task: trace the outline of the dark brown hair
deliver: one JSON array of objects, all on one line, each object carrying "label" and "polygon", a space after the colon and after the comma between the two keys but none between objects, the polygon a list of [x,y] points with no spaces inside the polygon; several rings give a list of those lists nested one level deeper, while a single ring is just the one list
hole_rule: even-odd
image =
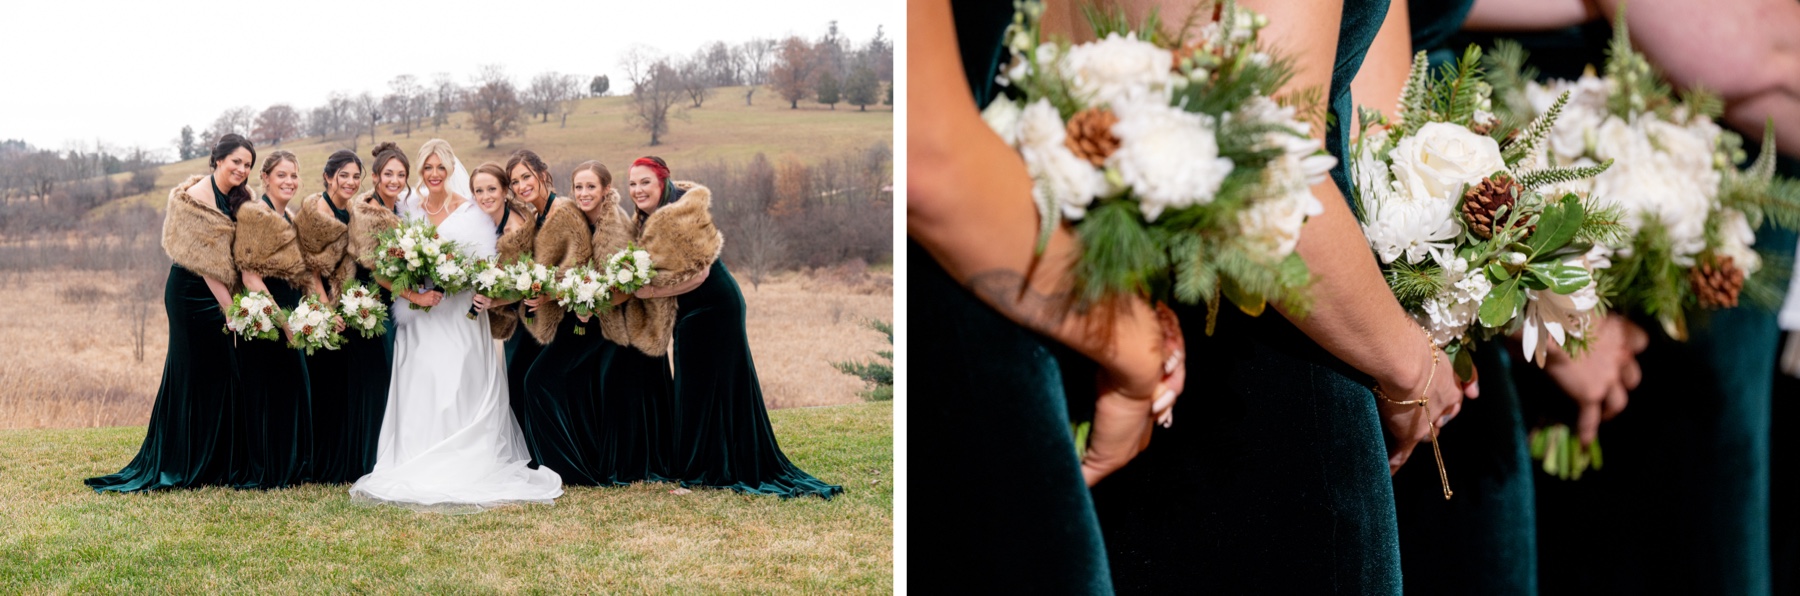
[{"label": "dark brown hair", "polygon": [[533,151],[526,149],[520,149],[512,153],[507,162],[505,168],[508,175],[508,183],[510,187],[510,175],[522,162],[542,180],[542,184],[547,186],[546,192],[555,193],[554,180],[548,167],[542,159]]},{"label": "dark brown hair", "polygon": [[384,141],[374,147],[372,151],[374,158],[372,162],[371,174],[377,177],[388,161],[393,160],[399,160],[406,174],[410,176],[410,162],[401,149],[394,142]]},{"label": "dark brown hair", "polygon": [[[209,166],[216,170],[219,161],[227,158],[239,148],[247,149],[251,155],[251,168],[256,163],[256,151],[252,142],[248,139],[235,133],[228,133],[219,138],[209,157]],[[234,213],[244,203],[252,199],[244,184],[240,184],[227,193],[230,200],[230,207]]]},{"label": "dark brown hair", "polygon": [[473,185],[474,176],[485,173],[495,177],[504,192],[510,193],[510,180],[508,174],[500,164],[492,161],[483,163],[475,168],[470,175],[471,188]]},{"label": "dark brown hair", "polygon": [[602,163],[597,160],[588,160],[576,166],[571,174],[571,189],[573,188],[574,176],[584,171],[592,171],[598,178],[603,189],[611,186],[613,181],[611,173]]}]

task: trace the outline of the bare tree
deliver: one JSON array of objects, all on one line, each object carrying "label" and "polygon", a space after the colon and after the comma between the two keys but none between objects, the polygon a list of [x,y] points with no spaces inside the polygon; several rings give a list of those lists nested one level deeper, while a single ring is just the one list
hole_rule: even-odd
[{"label": "bare tree", "polygon": [[540,122],[547,122],[547,116],[557,110],[557,103],[561,100],[564,89],[562,75],[555,72],[545,72],[537,75],[524,90],[521,98],[529,114],[541,116]]},{"label": "bare tree", "polygon": [[328,97],[326,106],[329,114],[328,125],[329,130],[328,134],[335,134],[349,131],[349,139],[352,144],[352,151],[356,148],[357,137],[355,125],[355,111],[351,97],[345,92],[339,91],[331,93]]},{"label": "bare tree", "polygon": [[740,84],[742,80],[742,57],[732,50],[731,46],[724,43],[716,41],[697,51],[696,58],[704,56],[705,71],[714,86],[732,86]]},{"label": "bare tree", "polygon": [[787,260],[789,249],[786,232],[773,217],[763,212],[753,212],[735,222],[736,234],[733,239],[737,245],[737,255],[742,261],[754,289],[760,289],[760,282]]},{"label": "bare tree", "polygon": [[376,128],[382,119],[382,103],[375,96],[368,92],[364,92],[352,99],[352,111],[360,130],[365,130],[369,135],[371,144],[375,143]]},{"label": "bare tree", "polygon": [[747,105],[752,105],[753,95],[760,86],[766,84],[768,79],[769,62],[778,44],[775,40],[756,38],[740,44],[735,50],[743,70],[746,88],[744,98]]},{"label": "bare tree", "polygon": [[431,93],[431,107],[430,111],[434,128],[434,133],[438,131],[441,126],[449,122],[449,115],[458,110],[457,101],[464,94],[448,73],[438,73],[435,77]]},{"label": "bare tree", "polygon": [[669,131],[670,117],[684,118],[684,110],[675,106],[685,93],[681,74],[666,60],[661,60],[650,65],[645,71],[643,81],[634,85],[632,94],[634,110],[628,117],[628,121],[651,135],[650,146],[661,145],[661,137]]},{"label": "bare tree", "polygon": [[216,144],[217,140],[225,135],[234,133],[247,137],[251,136],[256,111],[248,105],[229,109],[222,113],[202,135],[200,150],[203,154]]},{"label": "bare tree", "polygon": [[257,116],[253,138],[260,142],[278,145],[284,140],[296,137],[300,134],[300,114],[290,106],[286,104],[276,104],[266,109]]},{"label": "bare tree", "polygon": [[514,85],[499,64],[482,66],[474,87],[466,95],[464,102],[471,116],[471,121],[481,140],[486,141],[488,149],[494,148],[497,140],[509,135],[523,135],[527,117],[524,113],[524,106]]},{"label": "bare tree", "polygon": [[693,108],[699,108],[710,95],[713,86],[711,76],[704,61],[706,56],[701,52],[692,59],[680,63],[677,67],[677,72],[682,93],[691,101]]},{"label": "bare tree", "polygon": [[771,87],[785,100],[790,101],[790,109],[797,109],[798,101],[807,97],[813,86],[814,74],[819,65],[813,45],[798,37],[791,37],[782,42],[779,50],[776,55],[776,61],[769,74]]},{"label": "bare tree", "polygon": [[557,105],[557,113],[560,119],[559,128],[566,128],[567,118],[578,110],[582,96],[582,89],[581,78],[576,75],[566,75],[561,79],[562,87],[561,98]]},{"label": "bare tree", "polygon": [[423,92],[415,76],[409,74],[396,77],[389,82],[390,93],[383,101],[385,111],[391,115],[389,120],[398,120],[408,139],[419,114],[417,110],[419,103],[418,98]]}]

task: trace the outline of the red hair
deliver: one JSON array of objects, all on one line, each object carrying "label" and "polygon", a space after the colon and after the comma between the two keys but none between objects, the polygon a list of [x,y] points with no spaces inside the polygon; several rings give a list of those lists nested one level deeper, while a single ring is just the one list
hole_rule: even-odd
[{"label": "red hair", "polygon": [[632,167],[642,166],[651,169],[658,177],[659,181],[667,181],[670,176],[670,171],[668,167],[655,158],[649,157],[640,157],[632,163]]}]

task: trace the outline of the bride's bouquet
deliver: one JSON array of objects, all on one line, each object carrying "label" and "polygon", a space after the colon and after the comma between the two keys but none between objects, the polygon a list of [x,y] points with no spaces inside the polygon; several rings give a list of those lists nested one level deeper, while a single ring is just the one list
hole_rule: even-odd
[{"label": "bride's bouquet", "polygon": [[[432,283],[446,295],[457,293],[467,289],[471,286],[473,269],[484,261],[461,254],[452,246],[447,248],[437,256],[432,267]],[[471,303],[469,319],[475,318]]]},{"label": "bride's bouquet", "polygon": [[[1622,210],[1625,234],[1606,246],[1614,264],[1603,274],[1603,294],[1617,308],[1656,317],[1669,337],[1686,340],[1688,310],[1737,307],[1740,295],[1747,292],[1764,302],[1777,303],[1780,289],[1773,282],[1752,279],[1763,260],[1753,248],[1754,231],[1766,217],[1779,226],[1792,229],[1800,224],[1800,189],[1788,181],[1773,181],[1775,152],[1772,129],[1766,129],[1760,157],[1747,171],[1735,167],[1745,159],[1740,136],[1717,125],[1724,103],[1698,87],[1676,93],[1656,69],[1631,46],[1621,10],[1602,75],[1596,77],[1591,70],[1576,81],[1556,80],[1539,85],[1520,45],[1506,41],[1498,44],[1492,63],[1503,99],[1501,111],[1519,118],[1533,117],[1561,107],[1562,116],[1548,135],[1549,142],[1527,157],[1536,164],[1554,167],[1579,166],[1611,160],[1615,166],[1590,180],[1571,181],[1557,187]],[[1554,99],[1568,95],[1567,105]]]},{"label": "bride's bouquet", "polygon": [[1304,220],[1323,211],[1308,187],[1323,180],[1335,161],[1309,133],[1324,111],[1317,89],[1280,98],[1272,95],[1292,75],[1292,63],[1258,43],[1267,18],[1227,1],[1214,21],[1169,32],[1155,15],[1135,26],[1120,12],[1087,11],[1098,41],[1076,45],[1042,38],[1040,2],[1023,1],[1006,38],[1012,61],[999,80],[1008,90],[982,112],[987,123],[1025,159],[1042,225],[1038,251],[1061,221],[1071,222],[1083,248],[1074,269],[1077,297],[1086,305],[1126,294],[1205,305],[1215,314],[1222,296],[1253,316],[1274,300],[1297,312],[1305,310],[1310,272],[1294,251]]},{"label": "bride's bouquet", "polygon": [[337,307],[338,314],[344,318],[347,328],[357,330],[365,339],[385,334],[384,322],[388,315],[388,308],[373,289],[359,282],[351,282],[345,286],[341,293]]},{"label": "bride's bouquet", "polygon": [[[554,284],[550,295],[556,299],[558,304],[582,317],[592,316],[595,312],[605,312],[611,308],[610,298],[613,286],[606,273],[586,266],[578,266],[563,272]],[[585,335],[585,326],[574,326],[574,334]]]},{"label": "bride's bouquet", "polygon": [[1459,378],[1470,379],[1474,368],[1468,349],[1472,341],[1521,330],[1527,358],[1541,364],[1551,341],[1575,351],[1581,348],[1599,302],[1593,271],[1605,266],[1604,250],[1594,244],[1618,235],[1617,212],[1554,187],[1603,172],[1611,162],[1568,168],[1532,168],[1525,162],[1558,119],[1557,108],[1515,131],[1491,114],[1490,88],[1482,73],[1479,48],[1471,47],[1458,63],[1430,76],[1424,52],[1418,53],[1402,94],[1398,120],[1390,123],[1378,112],[1363,110],[1351,170],[1365,234],[1396,297],[1452,359]]},{"label": "bride's bouquet", "polygon": [[[378,234],[375,260],[375,274],[389,281],[393,290],[397,292],[404,290],[421,291],[432,288],[436,275],[434,269],[443,255],[454,252],[454,243],[442,239],[434,227],[427,222],[419,220],[407,220],[398,226]],[[416,304],[409,304],[409,308],[429,310]]]},{"label": "bride's bouquet", "polygon": [[617,291],[629,294],[637,291],[654,278],[655,272],[649,253],[633,244],[609,257],[603,272],[603,279]]},{"label": "bride's bouquet", "polygon": [[[476,294],[494,299],[503,299],[509,286],[503,283],[506,279],[506,271],[493,259],[474,260],[467,268],[468,285]],[[479,313],[472,303],[466,314],[469,319],[476,319]]]},{"label": "bride's bouquet", "polygon": [[234,295],[232,307],[227,314],[224,332],[233,333],[247,340],[252,339],[277,340],[281,337],[281,324],[284,312],[269,293],[261,291],[250,291]]},{"label": "bride's bouquet", "polygon": [[336,330],[335,312],[323,305],[316,296],[308,294],[290,311],[286,313],[284,325],[288,332],[291,347],[304,349],[307,355],[311,355],[318,349],[337,350],[344,344],[346,338]]}]

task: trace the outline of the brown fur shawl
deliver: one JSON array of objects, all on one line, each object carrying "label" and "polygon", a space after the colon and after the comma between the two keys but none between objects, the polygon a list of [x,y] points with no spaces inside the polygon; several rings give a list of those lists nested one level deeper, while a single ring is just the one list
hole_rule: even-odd
[{"label": "brown fur shawl", "polygon": [[241,205],[237,211],[238,227],[233,246],[234,261],[239,269],[263,276],[286,280],[302,288],[307,287],[307,270],[298,244],[294,227],[279,213],[259,200],[252,200]]},{"label": "brown fur shawl", "polygon": [[[645,220],[638,245],[648,252],[657,274],[649,284],[656,287],[671,287],[690,280],[710,268],[722,250],[723,237],[712,222],[710,214],[710,189],[694,183],[679,181],[675,185],[687,192],[679,201],[660,208]],[[651,356],[662,356],[668,352],[677,313],[677,297],[634,299],[625,304],[630,344]]]},{"label": "brown fur shawl", "polygon": [[[559,271],[590,263],[593,256],[592,240],[588,230],[586,217],[571,199],[565,198],[552,204],[549,213],[542,226],[537,232],[534,244],[534,260]],[[545,299],[536,310],[536,315],[527,328],[540,343],[549,344],[553,340],[564,313],[563,308]]]},{"label": "brown fur shawl", "polygon": [[[506,230],[501,234],[496,243],[496,262],[503,265],[513,262],[532,250],[534,238],[534,210],[527,204],[509,198],[508,204],[512,211]],[[515,331],[518,323],[518,309],[509,306],[488,311],[492,336],[496,339],[503,340],[509,339]]]},{"label": "brown fur shawl", "polygon": [[[620,197],[616,189],[610,189],[597,208],[601,210],[592,239],[592,253],[596,266],[604,266],[611,256],[625,249],[632,243],[635,236],[635,222],[620,204]],[[596,315],[604,337],[618,344],[629,345],[630,336],[625,317],[626,304],[622,303],[602,314]]]},{"label": "brown fur shawl", "polygon": [[344,286],[355,277],[356,261],[348,250],[349,230],[348,224],[338,221],[330,211],[322,193],[316,193],[299,202],[293,217],[302,257],[309,271],[328,281],[328,295],[334,302]]},{"label": "brown fur shawl", "polygon": [[191,176],[171,190],[167,205],[161,243],[168,256],[177,264],[199,275],[219,281],[229,288],[235,288],[239,281],[238,271],[233,261],[232,252],[236,226],[230,217],[217,208],[209,187],[201,189],[199,198],[190,193],[190,188],[207,179],[206,175]]},{"label": "brown fur shawl", "polygon": [[397,227],[401,224],[400,217],[387,207],[383,206],[372,190],[359,194],[351,200],[348,249],[357,263],[368,270],[375,270],[374,252],[377,245],[376,237],[380,232]]}]

